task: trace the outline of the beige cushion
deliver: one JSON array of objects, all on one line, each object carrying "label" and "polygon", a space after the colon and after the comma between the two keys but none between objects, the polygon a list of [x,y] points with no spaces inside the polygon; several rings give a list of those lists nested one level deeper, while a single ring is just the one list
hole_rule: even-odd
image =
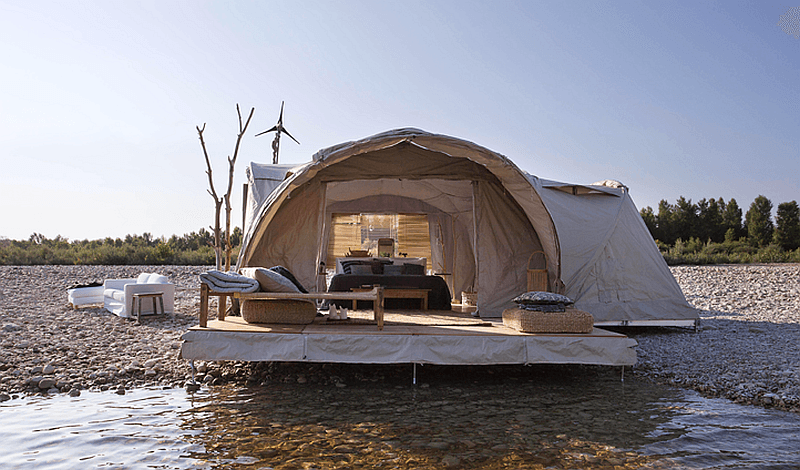
[{"label": "beige cushion", "polygon": [[288,279],[277,273],[268,269],[259,267],[249,267],[240,269],[241,274],[257,280],[260,286],[260,290],[266,292],[293,293],[300,293],[299,289]]}]

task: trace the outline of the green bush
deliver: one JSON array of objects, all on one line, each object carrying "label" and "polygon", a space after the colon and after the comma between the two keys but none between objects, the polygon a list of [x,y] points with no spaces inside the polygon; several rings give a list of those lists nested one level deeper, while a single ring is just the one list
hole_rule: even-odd
[{"label": "green bush", "polygon": [[[211,245],[213,238],[209,232],[202,230],[181,237],[173,236],[169,240],[155,239],[148,233],[141,235],[127,235],[124,240],[116,239],[69,241],[59,236],[54,239],[48,239],[40,234],[34,234],[26,241],[0,239],[0,264],[5,265],[206,265],[214,265],[216,261],[214,251]],[[232,235],[232,241],[240,242],[242,238],[237,226]],[[232,262],[235,263],[239,250],[237,246],[232,253]]]}]

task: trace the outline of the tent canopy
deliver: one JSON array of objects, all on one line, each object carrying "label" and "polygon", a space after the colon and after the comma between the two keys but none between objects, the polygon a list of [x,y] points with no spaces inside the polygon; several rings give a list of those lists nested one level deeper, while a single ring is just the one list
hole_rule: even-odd
[{"label": "tent canopy", "polygon": [[454,295],[473,289],[477,292],[480,316],[496,317],[512,305],[511,300],[526,289],[527,262],[532,253],[542,251],[545,255],[549,290],[565,293],[598,319],[672,315],[664,309],[691,310],[648,233],[625,188],[612,185],[573,185],[544,181],[519,169],[507,157],[467,141],[414,129],[398,129],[318,151],[311,162],[299,166],[251,164],[248,170],[248,193],[244,239],[237,266],[287,266],[303,284],[324,290],[324,269],[333,214],[340,213],[403,213],[426,214],[430,231],[432,261],[428,267],[451,274],[449,281]]}]

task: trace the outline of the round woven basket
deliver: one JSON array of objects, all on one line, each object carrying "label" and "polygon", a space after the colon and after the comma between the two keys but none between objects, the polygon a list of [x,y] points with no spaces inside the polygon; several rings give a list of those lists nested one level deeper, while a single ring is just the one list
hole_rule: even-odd
[{"label": "round woven basket", "polygon": [[591,333],[594,321],[592,315],[586,312],[571,308],[563,312],[543,312],[523,310],[518,308],[509,308],[502,313],[503,325],[527,333]]},{"label": "round woven basket", "polygon": [[294,324],[311,324],[316,316],[317,311],[314,303],[306,300],[276,299],[268,300],[243,300],[241,307],[242,318],[248,323]]}]

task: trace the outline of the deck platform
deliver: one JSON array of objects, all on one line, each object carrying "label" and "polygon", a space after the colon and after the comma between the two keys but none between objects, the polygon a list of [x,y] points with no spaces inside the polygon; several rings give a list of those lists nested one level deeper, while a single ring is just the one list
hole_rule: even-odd
[{"label": "deck platform", "polygon": [[475,318],[467,313],[440,311],[386,311],[384,328],[380,331],[370,319],[372,311],[350,312],[351,320],[330,322],[325,316],[308,325],[247,324],[239,317],[226,317],[224,321],[209,320],[206,327],[194,326],[184,334],[180,357],[191,360],[219,360],[390,364],[395,363],[411,363],[449,365],[554,364],[575,364],[621,366],[633,366],[636,362],[636,341],[624,335],[597,328],[587,334],[528,334],[506,327],[500,321]]}]

